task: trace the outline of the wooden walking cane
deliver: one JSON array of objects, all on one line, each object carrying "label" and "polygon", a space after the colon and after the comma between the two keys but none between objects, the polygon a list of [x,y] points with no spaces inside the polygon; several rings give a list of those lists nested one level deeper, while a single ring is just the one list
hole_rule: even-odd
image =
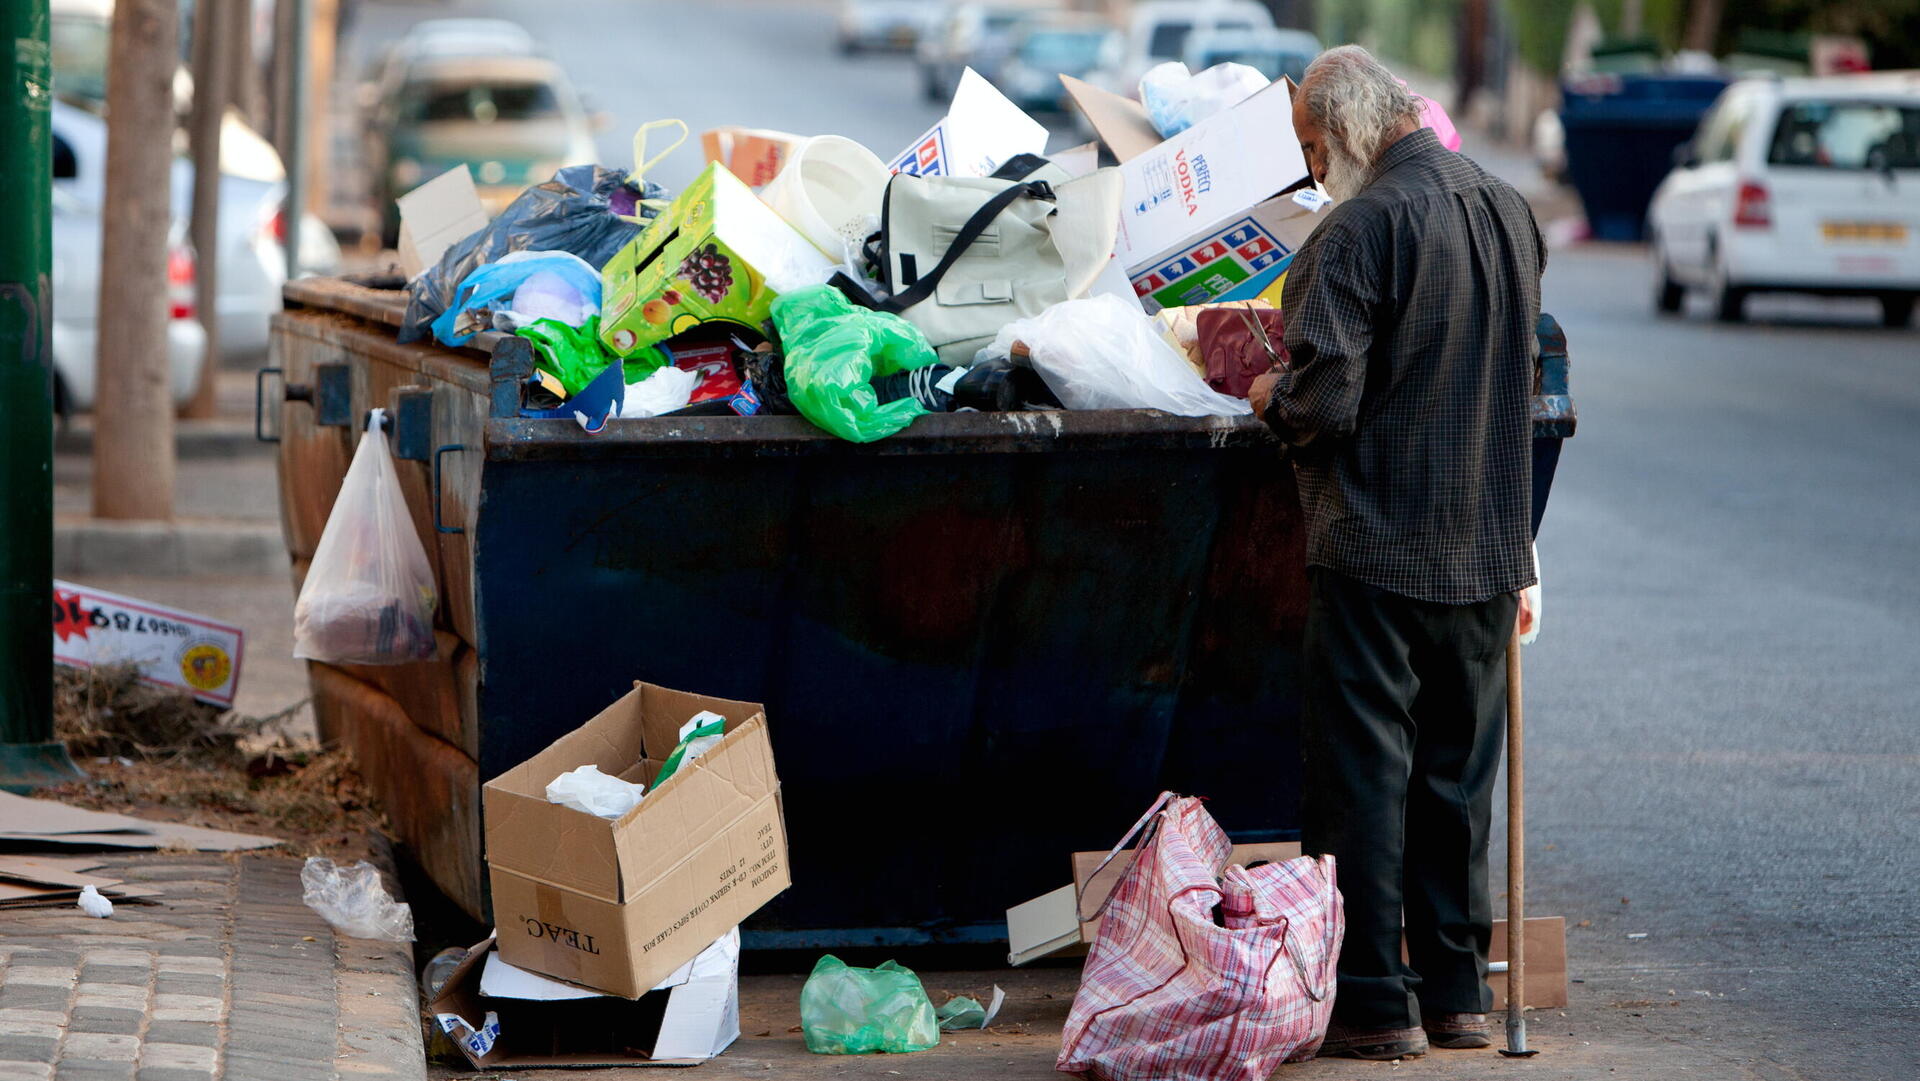
[{"label": "wooden walking cane", "polygon": [[1511,1058],[1538,1054],[1527,1048],[1524,1009],[1525,982],[1524,959],[1524,777],[1522,670],[1520,637],[1517,626],[1507,648],[1508,691],[1507,762],[1508,799],[1507,804],[1508,843],[1507,858],[1507,1015],[1505,1023],[1507,1046],[1500,1053]]}]

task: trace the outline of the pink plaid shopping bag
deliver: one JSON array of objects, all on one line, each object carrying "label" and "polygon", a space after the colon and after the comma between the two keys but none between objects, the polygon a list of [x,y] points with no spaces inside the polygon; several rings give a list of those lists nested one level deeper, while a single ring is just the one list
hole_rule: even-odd
[{"label": "pink plaid shopping bag", "polygon": [[1107,859],[1146,831],[1137,856],[1105,903],[1100,926],[1065,1028],[1057,1070],[1112,1081],[1264,1081],[1280,1063],[1310,1058],[1324,1037],[1333,1005],[1336,965],[1344,924],[1332,857],[1301,858],[1249,868],[1226,864],[1232,843],[1197,798],[1164,794]]}]

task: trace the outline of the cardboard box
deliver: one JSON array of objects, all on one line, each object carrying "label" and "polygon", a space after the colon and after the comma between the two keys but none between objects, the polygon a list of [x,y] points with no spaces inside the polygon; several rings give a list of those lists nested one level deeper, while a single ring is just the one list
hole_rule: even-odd
[{"label": "cardboard box", "polygon": [[[1564,917],[1530,917],[1525,920],[1523,936],[1526,960],[1525,977],[1525,1006],[1529,1009],[1565,1008],[1568,1004],[1568,980]],[[1507,960],[1507,920],[1494,920],[1489,957],[1490,964],[1504,965]],[[1506,1010],[1507,977],[1502,971],[1489,974],[1488,983],[1493,992],[1493,1011]]]},{"label": "cardboard box", "polygon": [[1235,288],[1271,270],[1300,246],[1317,226],[1330,200],[1312,187],[1303,152],[1291,131],[1291,84],[1284,80],[1172,137],[1160,141],[1140,104],[1063,76],[1068,92],[1121,165],[1126,184],[1117,254],[1148,311],[1226,299]]},{"label": "cardboard box", "polygon": [[[483,799],[486,848],[500,955],[514,966],[614,995],[638,998],[790,885],[779,787],[762,706],[693,695],[636,682],[634,690],[578,729],[484,786]],[[687,764],[619,820],[611,821],[547,802],[544,788],[555,776],[588,763],[625,780],[649,784],[677,742],[679,726],[703,709],[727,717],[726,734],[717,746]]]},{"label": "cardboard box", "polygon": [[832,267],[829,258],[721,164],[710,164],[664,211],[603,267],[602,342],[619,357],[632,357],[647,347],[713,320],[737,324],[758,335],[778,291],[825,281]]},{"label": "cardboard box", "polygon": [[424,183],[396,200],[401,224],[397,253],[402,272],[410,279],[439,261],[448,247],[487,225],[489,219],[473,181],[469,167],[463,164]]},{"label": "cardboard box", "polygon": [[[1009,964],[1015,967],[1046,956],[1072,956],[1090,946],[1097,936],[1100,921],[1097,912],[1132,862],[1134,850],[1128,848],[1096,875],[1107,852],[1079,852],[1071,855],[1073,883],[1008,910]],[[1244,865],[1259,861],[1281,861],[1301,855],[1297,841],[1234,845],[1227,862]]]},{"label": "cardboard box", "polygon": [[735,126],[727,126],[703,132],[700,137],[704,156],[707,163],[720,163],[750,187],[759,188],[772,180],[805,137],[784,132]]},{"label": "cardboard box", "polygon": [[1008,160],[1023,153],[1043,154],[1049,132],[969,67],[963,73],[947,115],[895,157],[887,166],[890,173],[924,176],[988,177]]},{"label": "cardboard box", "polygon": [[638,1001],[599,995],[513,967],[499,956],[493,938],[475,946],[430,1005],[436,1021],[475,1068],[693,1065],[719,1054],[739,1037],[738,961],[740,936],[734,928]]},{"label": "cardboard box", "polygon": [[[1145,261],[1130,267],[1129,278],[1144,307],[1153,310],[1259,296],[1262,289],[1284,271],[1292,256],[1317,228],[1330,201],[1309,188],[1261,202],[1252,209]],[[1254,286],[1250,296],[1242,287]]]}]

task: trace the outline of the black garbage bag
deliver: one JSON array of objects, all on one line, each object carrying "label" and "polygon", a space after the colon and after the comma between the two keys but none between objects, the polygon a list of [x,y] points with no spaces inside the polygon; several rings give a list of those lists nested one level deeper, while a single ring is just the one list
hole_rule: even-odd
[{"label": "black garbage bag", "polygon": [[528,250],[569,252],[599,268],[640,232],[641,227],[624,217],[652,218],[657,212],[642,201],[664,199],[666,190],[650,180],[641,191],[632,184],[626,172],[597,165],[578,165],[560,169],[551,180],[527,188],[490,224],[448,248],[440,260],[409,285],[409,302],[397,337],[402,344],[431,336],[431,324],[453,301],[461,283],[474,269],[515,251]]}]

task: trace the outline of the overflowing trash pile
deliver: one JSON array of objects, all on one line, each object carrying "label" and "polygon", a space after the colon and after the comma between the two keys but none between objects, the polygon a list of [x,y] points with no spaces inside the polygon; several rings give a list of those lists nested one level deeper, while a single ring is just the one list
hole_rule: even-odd
[{"label": "overflowing trash pile", "polygon": [[928,412],[1151,408],[1186,416],[1245,416],[1247,384],[1285,359],[1277,300],[1289,261],[1331,203],[1314,185],[1291,129],[1291,87],[1234,64],[1199,72],[1164,64],[1141,83],[1142,104],[1067,78],[1067,88],[1099,140],[1049,154],[1047,131],[972,70],[964,73],[945,118],[888,159],[845,137],[728,127],[699,137],[708,164],[684,191],[669,194],[647,174],[688,139],[681,121],[653,121],[636,132],[633,169],[575,165],[528,189],[491,222],[457,235],[482,217],[459,204],[460,183],[442,176],[403,200],[402,252],[419,260],[400,337],[463,347],[486,331],[526,338],[537,360],[522,395],[523,416],[571,419],[595,433],[607,423],[665,416],[799,415],[836,437],[864,443],[892,436]]}]

